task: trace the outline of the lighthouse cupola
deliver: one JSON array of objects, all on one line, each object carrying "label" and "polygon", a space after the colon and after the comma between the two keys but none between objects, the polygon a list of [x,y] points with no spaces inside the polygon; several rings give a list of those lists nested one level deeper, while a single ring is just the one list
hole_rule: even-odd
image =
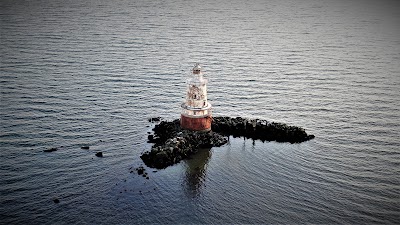
[{"label": "lighthouse cupola", "polygon": [[185,101],[181,106],[182,107],[181,120],[181,128],[196,131],[207,131],[211,129],[211,104],[207,100],[207,79],[203,77],[201,65],[197,64],[193,67],[191,76],[187,80],[187,89]]}]

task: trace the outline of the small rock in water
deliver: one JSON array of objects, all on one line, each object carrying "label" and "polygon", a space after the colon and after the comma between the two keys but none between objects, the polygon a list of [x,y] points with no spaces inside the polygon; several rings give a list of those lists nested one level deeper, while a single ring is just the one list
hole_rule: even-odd
[{"label": "small rock in water", "polygon": [[101,152],[97,152],[95,155],[98,157],[103,157],[103,153]]},{"label": "small rock in water", "polygon": [[53,202],[57,204],[58,203],[61,201],[57,198],[56,198],[52,200],[54,201]]},{"label": "small rock in water", "polygon": [[159,122],[161,119],[161,117],[155,117],[153,118],[149,118],[148,121],[151,122]]},{"label": "small rock in water", "polygon": [[91,147],[87,146],[82,146],[81,149],[83,149],[87,150]]},{"label": "small rock in water", "polygon": [[56,147],[52,148],[49,149],[43,150],[45,152],[53,152],[58,150],[58,148],[54,148]]},{"label": "small rock in water", "polygon": [[145,169],[141,166],[136,169],[139,176],[140,175],[144,174]]},{"label": "small rock in water", "polygon": [[154,135],[148,135],[148,139],[149,143],[153,142],[154,140]]}]

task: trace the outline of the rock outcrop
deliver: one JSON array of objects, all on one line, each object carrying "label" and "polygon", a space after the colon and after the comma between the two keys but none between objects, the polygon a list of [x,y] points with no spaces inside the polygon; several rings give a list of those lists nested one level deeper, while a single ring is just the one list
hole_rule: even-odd
[{"label": "rock outcrop", "polygon": [[147,166],[160,169],[177,163],[195,153],[200,148],[220,146],[228,142],[227,141],[226,137],[212,131],[204,132],[200,132],[181,130],[179,120],[175,120],[171,122],[163,121],[153,129],[155,135],[148,135],[149,142],[154,144],[151,150],[142,154],[141,158]]},{"label": "rock outcrop", "polygon": [[58,150],[58,148],[54,147],[52,148],[48,148],[50,149],[43,150],[43,152],[53,152]]},{"label": "rock outcrop", "polygon": [[246,119],[239,117],[234,118],[228,117],[214,117],[212,124],[212,131],[202,132],[190,131],[181,129],[179,119],[170,122],[166,121],[162,121],[153,128],[154,134],[148,134],[148,143],[154,143],[151,150],[142,154],[141,158],[148,167],[161,169],[177,163],[195,153],[200,148],[208,148],[221,146],[227,143],[227,136],[241,137],[251,138],[255,140],[300,143],[314,138],[314,135],[308,135],[303,128],[288,125],[281,123],[269,122],[265,120],[253,119]]},{"label": "rock outcrop", "polygon": [[294,126],[290,126],[283,123],[269,122],[265,120],[253,119],[247,119],[239,117],[234,118],[228,117],[213,117],[212,131],[220,133],[224,135],[231,135],[235,137],[243,137],[250,138],[254,140],[269,141],[285,142],[294,143],[300,143],[314,138],[314,135],[308,135],[303,128],[298,127]]}]

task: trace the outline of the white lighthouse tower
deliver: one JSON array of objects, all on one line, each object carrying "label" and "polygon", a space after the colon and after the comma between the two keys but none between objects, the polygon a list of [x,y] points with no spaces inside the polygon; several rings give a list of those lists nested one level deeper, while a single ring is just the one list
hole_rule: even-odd
[{"label": "white lighthouse tower", "polygon": [[184,129],[195,131],[207,131],[211,130],[211,123],[212,119],[211,112],[211,104],[207,100],[207,79],[203,77],[202,69],[198,63],[193,68],[191,77],[187,81],[187,90],[185,102],[181,104],[182,109],[180,125]]}]

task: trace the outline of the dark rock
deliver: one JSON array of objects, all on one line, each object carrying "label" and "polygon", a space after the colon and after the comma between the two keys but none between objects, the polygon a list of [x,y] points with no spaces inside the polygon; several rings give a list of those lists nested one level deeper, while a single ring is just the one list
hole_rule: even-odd
[{"label": "dark rock", "polygon": [[155,117],[153,118],[149,118],[148,121],[151,122],[159,122],[161,119],[161,117]]},{"label": "dark rock", "polygon": [[235,137],[241,137],[252,138],[253,140],[272,141],[283,142],[296,143],[300,143],[312,139],[313,137],[312,135],[308,136],[303,128],[293,126],[289,126],[283,123],[269,122],[265,120],[253,119],[246,119],[239,117],[235,118],[223,117],[213,117],[212,130],[220,133],[226,135],[231,135]]},{"label": "dark rock", "polygon": [[83,149],[87,150],[91,147],[87,146],[82,146],[81,149]]},{"label": "dark rock", "polygon": [[61,201],[57,198],[55,198],[54,197],[53,202],[57,204],[58,203]]},{"label": "dark rock", "polygon": [[227,143],[229,136],[250,138],[254,140],[283,142],[298,143],[312,139],[314,135],[307,135],[304,129],[280,123],[269,122],[265,120],[253,119],[254,120],[238,117],[234,118],[226,117],[214,117],[212,123],[212,131],[205,132],[201,132],[182,130],[178,119],[170,122],[162,121],[153,128],[154,135],[148,135],[149,142],[154,143],[153,147],[148,151],[142,154],[141,158],[148,167],[161,169],[179,162],[183,159],[189,158],[192,154],[196,153],[199,148],[205,148],[218,147]]},{"label": "dark rock", "polygon": [[180,129],[179,120],[176,120],[168,123],[164,121],[154,127],[155,134],[158,138],[154,139],[154,145],[151,150],[142,154],[141,157],[144,163],[149,167],[161,169],[179,162],[183,159],[190,157],[193,153],[197,152],[198,148],[220,146],[227,143],[227,139],[223,136],[217,133],[211,131],[209,132],[195,132]]},{"label": "dark rock", "polygon": [[156,159],[159,160],[166,160],[164,159],[168,158],[168,153],[165,151],[161,151],[156,154]]},{"label": "dark rock", "polygon": [[97,152],[95,155],[98,157],[103,157],[103,153],[101,152]]},{"label": "dark rock", "polygon": [[48,149],[42,151],[44,152],[53,152],[58,150],[58,148],[53,147],[55,148],[52,148]]},{"label": "dark rock", "polygon": [[150,143],[154,143],[154,135],[148,135],[148,142]]},{"label": "dark rock", "polygon": [[140,175],[144,174],[145,169],[141,166],[142,167],[139,167],[136,169],[139,176]]}]

